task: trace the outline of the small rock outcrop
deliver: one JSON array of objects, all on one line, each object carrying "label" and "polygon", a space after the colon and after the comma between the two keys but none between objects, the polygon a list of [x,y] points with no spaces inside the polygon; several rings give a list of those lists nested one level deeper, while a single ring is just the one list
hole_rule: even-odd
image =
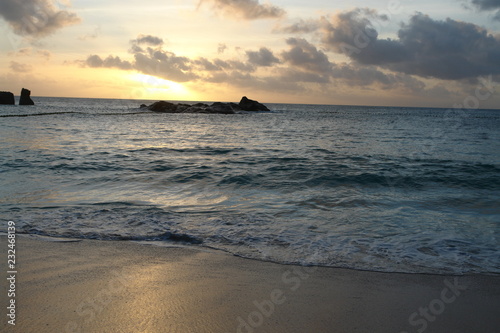
[{"label": "small rock outcrop", "polygon": [[163,101],[159,101],[154,103],[147,108],[151,111],[158,112],[172,113],[176,113],[177,109],[177,105],[173,103]]},{"label": "small rock outcrop", "polygon": [[242,110],[247,111],[270,111],[266,106],[256,101],[249,99],[245,96],[240,100],[239,106]]},{"label": "small rock outcrop", "polygon": [[15,105],[15,101],[14,94],[10,92],[0,92],[0,105]]},{"label": "small rock outcrop", "polygon": [[142,109],[146,108],[151,111],[163,113],[200,113],[223,114],[234,114],[241,111],[270,111],[266,106],[256,101],[251,100],[244,96],[239,104],[233,103],[228,103],[216,102],[210,105],[202,103],[197,103],[193,105],[179,103],[179,104],[163,101],[156,102],[148,106],[142,105],[139,107]]},{"label": "small rock outcrop", "polygon": [[31,91],[27,89],[23,88],[22,87],[21,94],[19,102],[19,105],[33,105],[35,104],[31,98],[30,97]]}]

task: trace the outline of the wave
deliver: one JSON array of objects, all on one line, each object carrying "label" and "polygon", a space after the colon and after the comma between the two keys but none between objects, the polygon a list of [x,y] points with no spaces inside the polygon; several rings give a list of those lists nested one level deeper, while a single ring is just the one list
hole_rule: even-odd
[{"label": "wave", "polygon": [[[500,166],[486,163],[445,160],[427,160],[400,158],[389,159],[380,157],[360,156],[344,157],[333,154],[329,156],[327,151],[312,151],[301,157],[278,156],[284,152],[275,152],[273,157],[266,156],[269,152],[239,148],[216,148],[206,147],[178,149],[177,148],[150,148],[130,149],[120,153],[94,152],[84,155],[58,157],[52,154],[39,154],[31,158],[19,159],[5,159],[0,168],[5,173],[11,171],[30,170],[62,174],[77,174],[86,179],[100,179],[108,172],[114,172],[113,179],[126,181],[132,179],[156,179],[161,173],[161,179],[181,183],[209,182],[214,185],[253,186],[257,188],[274,188],[296,186],[298,190],[303,187],[332,189],[339,186],[384,187],[389,188],[409,188],[417,190],[431,189],[438,186],[487,190],[498,190],[500,186]],[[324,159],[317,154],[325,155]]]},{"label": "wave", "polygon": [[50,112],[31,114],[18,114],[4,115],[0,115],[0,117],[4,118],[11,117],[27,117],[46,116],[54,115],[71,114],[86,114],[82,112],[73,112],[69,111],[67,112]]},{"label": "wave", "polygon": [[100,116],[124,116],[133,115],[150,114],[153,112],[147,112],[143,111],[139,112],[119,112],[105,113],[101,112],[97,113],[84,112],[72,111],[63,111],[61,112],[45,112],[41,113],[23,114],[16,114],[0,115],[0,118],[14,118],[33,117],[48,116],[61,115],[72,114],[77,115]]},{"label": "wave", "polygon": [[[376,223],[366,224],[334,219],[328,224],[318,224],[311,221],[277,222],[277,217],[259,213],[249,214],[221,212],[215,215],[173,213],[158,207],[138,204],[131,202],[108,202],[100,204],[64,207],[34,208],[20,210],[10,209],[10,219],[15,219],[20,233],[62,238],[150,242],[161,244],[178,244],[202,246],[225,251],[243,257],[286,264],[313,265],[391,272],[449,274],[483,273],[500,274],[499,257],[500,251],[495,240],[484,234],[484,230],[493,230],[498,227],[493,220],[484,220],[480,223],[464,228],[459,223],[446,229],[434,228],[420,229],[419,224],[406,225],[390,221],[380,221],[381,225]],[[336,208],[344,208],[352,212],[361,206],[374,209],[374,202],[353,199],[340,202]],[[307,205],[323,206],[329,204],[326,197],[307,200]],[[388,205],[384,210],[391,209]]]}]

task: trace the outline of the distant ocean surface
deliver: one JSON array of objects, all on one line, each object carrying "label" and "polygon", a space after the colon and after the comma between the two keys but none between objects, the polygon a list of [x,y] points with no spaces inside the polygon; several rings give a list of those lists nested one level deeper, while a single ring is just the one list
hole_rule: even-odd
[{"label": "distant ocean surface", "polygon": [[177,243],[220,249],[243,257],[279,262],[393,272],[424,273],[500,273],[500,111],[486,110],[465,111],[438,109],[268,104],[272,112],[228,115],[208,114],[158,114],[138,109],[139,105],[152,101],[54,98],[34,98],[36,107],[0,106],[0,220],[6,230],[6,221],[15,220],[19,233],[90,239],[137,241],[159,245]]}]

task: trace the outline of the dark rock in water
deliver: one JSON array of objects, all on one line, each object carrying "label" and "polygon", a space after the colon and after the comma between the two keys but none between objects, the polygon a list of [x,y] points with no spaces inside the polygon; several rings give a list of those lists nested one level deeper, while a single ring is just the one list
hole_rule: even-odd
[{"label": "dark rock in water", "polygon": [[23,88],[22,89],[21,94],[19,102],[19,105],[33,105],[35,104],[31,98],[30,97],[31,91],[27,89]]},{"label": "dark rock in water", "polygon": [[197,103],[193,105],[183,104],[182,103],[176,104],[164,101],[159,101],[147,106],[143,105],[139,108],[146,108],[151,111],[165,113],[199,113],[222,114],[233,114],[240,111],[270,111],[266,106],[256,101],[251,100],[245,97],[244,96],[240,104],[232,103],[228,103],[216,102],[211,105],[209,105],[202,103]]},{"label": "dark rock in water", "polygon": [[270,111],[266,106],[256,101],[249,99],[245,96],[241,99],[241,100],[239,104],[240,108],[245,111]]},{"label": "dark rock in water", "polygon": [[226,103],[216,102],[210,106],[204,109],[204,112],[207,113],[226,114],[233,114],[235,113],[233,109],[230,104]]},{"label": "dark rock in water", "polygon": [[176,112],[181,113],[186,113],[186,109],[187,110],[192,107],[190,106],[192,105],[186,104],[178,103],[180,104],[177,104]]},{"label": "dark rock in water", "polygon": [[0,105],[15,105],[15,101],[14,94],[10,92],[0,92]]},{"label": "dark rock in water", "polygon": [[240,106],[239,104],[231,102],[231,103],[228,104],[233,108],[234,111],[244,111]]},{"label": "dark rock in water", "polygon": [[204,113],[205,108],[193,106],[192,106],[188,108],[183,110],[183,113]]},{"label": "dark rock in water", "polygon": [[148,108],[149,107],[145,104],[141,104],[140,107],[140,109]]},{"label": "dark rock in water", "polygon": [[163,101],[158,101],[160,102],[156,102],[149,106],[148,109],[155,112],[159,112],[176,113],[177,107],[177,105],[172,103]]}]

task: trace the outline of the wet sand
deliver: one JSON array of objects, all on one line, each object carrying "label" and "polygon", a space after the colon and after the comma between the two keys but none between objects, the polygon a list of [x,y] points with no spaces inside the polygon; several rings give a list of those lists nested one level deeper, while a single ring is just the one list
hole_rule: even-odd
[{"label": "wet sand", "polygon": [[[312,268],[277,264],[245,259],[219,252],[193,247],[159,247],[126,242],[85,240],[76,242],[53,242],[24,236],[16,238],[17,271],[15,285],[15,326],[8,324],[9,281],[3,277],[1,285],[1,332],[195,332],[227,333],[232,332],[371,332],[496,332],[500,326],[500,276],[471,275],[458,277],[434,275],[381,273],[332,268]],[[7,238],[0,235],[2,254],[1,269],[7,278]]]}]

